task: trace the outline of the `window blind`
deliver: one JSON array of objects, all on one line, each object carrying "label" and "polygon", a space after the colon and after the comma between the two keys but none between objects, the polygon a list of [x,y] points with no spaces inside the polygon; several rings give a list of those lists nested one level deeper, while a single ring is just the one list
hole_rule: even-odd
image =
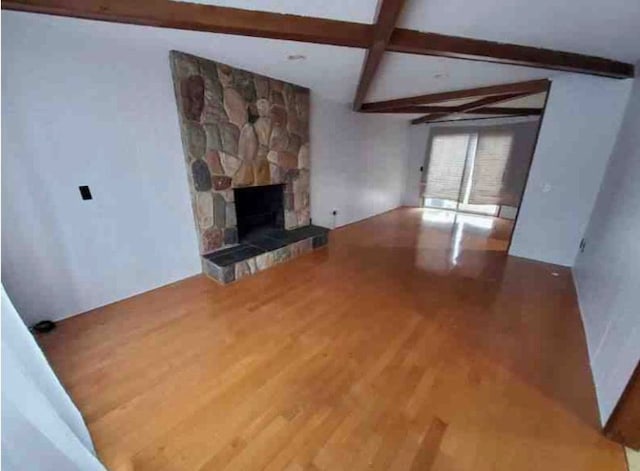
[{"label": "window blind", "polygon": [[484,204],[495,205],[508,204],[510,188],[505,181],[505,173],[512,152],[513,138],[513,132],[488,131],[479,133],[475,157],[473,163],[471,188],[468,203],[473,204]]},{"label": "window blind", "polygon": [[434,135],[431,140],[431,145],[428,157],[427,170],[422,198],[436,198],[457,201],[460,193],[470,137],[470,133],[445,133]]}]

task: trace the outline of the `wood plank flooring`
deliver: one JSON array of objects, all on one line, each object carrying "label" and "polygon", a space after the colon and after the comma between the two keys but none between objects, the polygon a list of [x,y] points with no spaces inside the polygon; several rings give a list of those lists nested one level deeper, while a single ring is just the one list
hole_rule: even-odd
[{"label": "wood plank flooring", "polygon": [[505,256],[511,223],[490,218],[451,218],[451,213],[404,208],[334,231],[328,247],[223,288],[200,275],[63,321],[56,331],[40,338],[41,345],[87,421],[101,460],[112,470],[460,470],[625,470],[623,448],[607,440],[599,431],[596,405],[582,326],[569,269]]}]

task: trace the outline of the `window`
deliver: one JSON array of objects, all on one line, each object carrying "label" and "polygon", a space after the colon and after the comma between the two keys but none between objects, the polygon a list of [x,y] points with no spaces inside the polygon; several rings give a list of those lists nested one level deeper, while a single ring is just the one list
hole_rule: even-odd
[{"label": "window", "polygon": [[433,136],[431,144],[425,190],[423,194],[423,198],[431,198],[457,201],[459,199],[470,137],[470,134],[464,133],[460,134],[441,134]]},{"label": "window", "polygon": [[[517,162],[511,157],[514,152],[514,130],[489,128],[470,130],[445,130],[435,131],[432,135],[425,164],[426,172],[423,176],[421,195],[425,206],[495,215],[501,214],[501,205],[517,206],[521,191],[524,186],[524,179],[519,177],[524,173],[520,171],[515,172],[509,166],[515,162],[519,165],[524,162]],[[509,175],[518,175],[518,181],[514,183]],[[528,167],[530,157],[523,163]]]},{"label": "window", "polygon": [[495,205],[502,204],[503,194],[506,190],[504,178],[511,152],[513,139],[513,134],[509,132],[488,132],[479,134],[477,148],[475,155],[474,170],[471,177],[470,192],[468,196],[468,202],[472,204],[488,204]]}]

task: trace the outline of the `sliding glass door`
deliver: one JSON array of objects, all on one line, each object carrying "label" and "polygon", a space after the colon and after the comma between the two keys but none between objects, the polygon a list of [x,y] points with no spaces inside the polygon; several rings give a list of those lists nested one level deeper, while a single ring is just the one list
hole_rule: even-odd
[{"label": "sliding glass door", "polygon": [[463,211],[513,219],[515,215],[524,186],[533,148],[537,123],[525,123],[526,127],[510,126],[499,127],[435,129],[431,131],[421,183],[421,195],[423,206]]}]

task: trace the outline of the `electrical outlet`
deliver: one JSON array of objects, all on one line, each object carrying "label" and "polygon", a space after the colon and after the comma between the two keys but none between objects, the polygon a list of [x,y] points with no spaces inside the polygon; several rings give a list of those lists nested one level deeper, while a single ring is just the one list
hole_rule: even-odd
[{"label": "electrical outlet", "polygon": [[89,186],[79,186],[79,190],[81,195],[82,200],[90,200],[92,199],[92,195]]},{"label": "electrical outlet", "polygon": [[332,215],[336,216],[338,212],[338,211],[334,209],[332,212]]}]

